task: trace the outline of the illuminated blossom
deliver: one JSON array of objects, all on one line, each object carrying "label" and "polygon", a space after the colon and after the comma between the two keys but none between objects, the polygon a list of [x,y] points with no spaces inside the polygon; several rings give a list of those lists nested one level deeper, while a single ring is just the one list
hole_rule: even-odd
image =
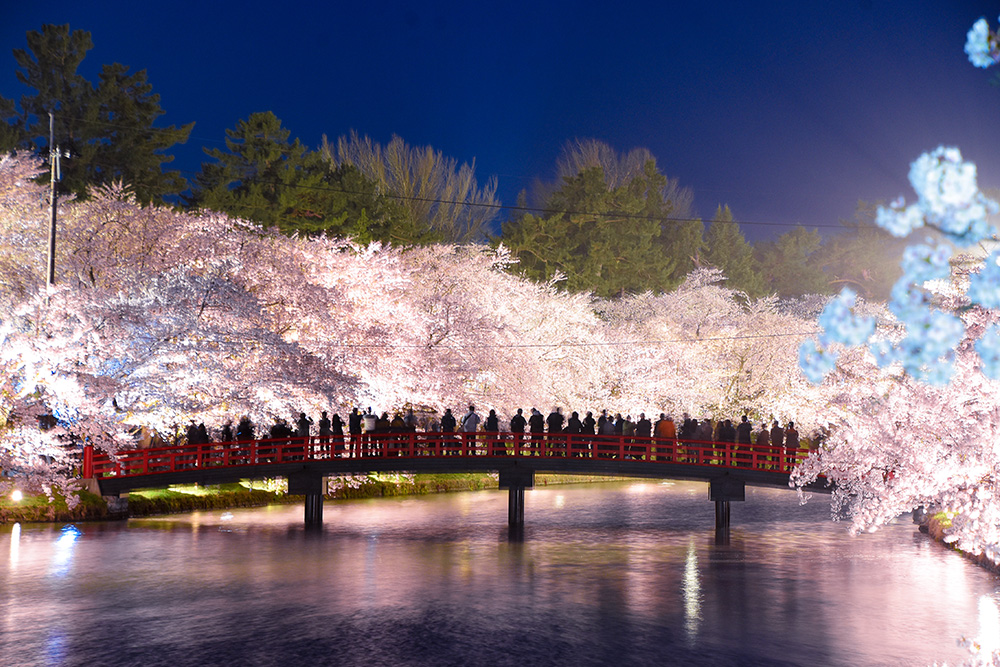
[{"label": "illuminated blossom", "polygon": [[992,379],[996,380],[1000,380],[1000,326],[995,324],[990,326],[975,344],[975,348],[980,358],[983,374]]},{"label": "illuminated blossom", "polygon": [[823,381],[826,375],[835,368],[838,355],[827,347],[822,348],[813,340],[805,340],[799,347],[799,364],[803,372],[809,381],[817,384]]},{"label": "illuminated blossom", "polygon": [[967,295],[970,301],[985,308],[1000,309],[1000,251],[994,251],[985,261],[979,272],[971,274]]},{"label": "illuminated blossom", "polygon": [[[357,245],[343,239],[283,236],[248,222],[208,212],[189,214],[137,203],[123,186],[100,187],[84,202],[61,202],[56,288],[45,287],[46,189],[33,180],[37,169],[27,160],[0,157],[0,413],[0,468],[53,489],[72,481],[72,445],[90,441],[112,452],[135,446],[137,427],[173,442],[190,420],[205,422],[210,431],[245,414],[261,427],[302,412],[347,411],[356,404],[390,412],[410,406],[438,412],[471,402],[504,414],[517,407],[559,405],[569,409],[731,416],[749,408],[764,418],[793,418],[808,428],[821,412],[797,366],[797,346],[815,327],[816,304],[785,305],[772,298],[752,300],[723,286],[724,276],[716,270],[698,269],[673,293],[633,295],[607,302],[528,281],[502,269],[512,262],[508,251],[501,247],[439,245],[407,249]],[[52,414],[57,425],[40,432],[35,417]],[[2,477],[0,494],[12,478]]]},{"label": "illuminated blossom", "polygon": [[971,63],[976,67],[987,68],[997,63],[998,54],[995,36],[991,32],[985,18],[980,18],[967,33],[967,40],[965,46],[965,52],[968,56]]},{"label": "illuminated blossom", "polygon": [[818,318],[818,323],[824,332],[822,339],[850,346],[855,346],[866,343],[875,330],[875,320],[871,317],[859,317],[855,314],[854,307],[857,296],[851,289],[844,288],[839,295],[828,303]]}]

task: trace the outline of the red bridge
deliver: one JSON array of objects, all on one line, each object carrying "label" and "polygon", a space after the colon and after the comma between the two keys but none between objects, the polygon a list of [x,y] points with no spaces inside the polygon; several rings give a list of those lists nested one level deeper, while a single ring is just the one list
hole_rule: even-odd
[{"label": "red bridge", "polygon": [[717,531],[723,528],[728,536],[729,502],[744,500],[746,484],[787,487],[791,470],[806,452],[788,451],[780,447],[629,436],[602,436],[575,434],[457,433],[406,432],[199,444],[129,450],[113,454],[85,447],[82,477],[95,479],[103,495],[118,495],[131,490],[188,483],[217,484],[245,479],[287,477],[290,494],[306,496],[305,519],[308,526],[322,523],[323,477],[375,472],[499,472],[500,488],[510,489],[509,522],[512,527],[523,526],[524,490],[533,486],[535,472],[710,481],[709,499],[716,502]]}]

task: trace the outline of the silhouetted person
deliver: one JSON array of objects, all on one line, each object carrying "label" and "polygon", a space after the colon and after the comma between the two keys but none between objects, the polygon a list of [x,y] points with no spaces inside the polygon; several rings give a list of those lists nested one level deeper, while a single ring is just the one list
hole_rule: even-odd
[{"label": "silhouetted person", "polygon": [[[606,410],[602,410],[600,415],[597,420],[596,425],[598,434],[607,435],[613,434],[613,421],[608,415]],[[612,424],[612,428],[609,429],[607,426],[610,422]]]},{"label": "silhouetted person", "polygon": [[561,409],[556,406],[546,419],[548,427],[548,432],[551,434],[557,434],[562,432],[562,429],[565,418],[561,413]]},{"label": "silhouetted person", "polygon": [[564,432],[568,434],[581,434],[583,427],[583,425],[579,417],[578,412],[573,411],[569,419],[567,420]]},{"label": "silhouetted person", "polygon": [[199,435],[198,428],[194,421],[191,420],[186,430],[186,435],[187,443],[191,445],[195,445],[199,444],[200,440]]},{"label": "silhouetted person", "polygon": [[515,415],[510,419],[509,428],[513,435],[514,447],[514,455],[521,454],[521,447],[524,440],[524,433],[527,423],[521,408],[518,408]]},{"label": "silhouetted person", "polygon": [[297,431],[296,435],[301,438],[308,440],[310,433],[310,429],[314,421],[303,412],[299,416],[297,423]]},{"label": "silhouetted person", "polygon": [[326,437],[332,435],[331,422],[326,411],[322,411],[318,425],[319,431],[318,433],[320,437]]},{"label": "silhouetted person", "polygon": [[394,433],[402,433],[406,431],[406,424],[403,418],[399,413],[395,413],[390,423],[390,431]]},{"label": "silhouetted person", "polygon": [[523,434],[526,426],[526,421],[522,413],[523,413],[522,409],[518,408],[515,415],[510,419],[510,431],[516,434]]},{"label": "silhouetted person", "polygon": [[454,433],[457,423],[456,419],[452,413],[449,407],[442,416],[440,424],[442,433]]},{"label": "silhouetted person", "polygon": [[531,414],[528,420],[529,433],[531,433],[532,447],[535,448],[540,447],[540,444],[544,437],[545,420],[541,413],[536,408],[532,408]]},{"label": "silhouetted person", "polygon": [[[784,443],[784,432],[777,420],[775,420],[770,431],[770,437],[771,445],[777,455],[771,459],[775,461],[781,457],[780,456]],[[780,464],[777,468],[781,468]]]},{"label": "silhouetted person", "polygon": [[737,435],[736,429],[732,424],[731,420],[727,419],[722,422],[719,428],[719,435],[718,440],[727,443],[735,443]]},{"label": "silhouetted person", "polygon": [[232,442],[234,438],[233,435],[232,424],[231,420],[227,420],[227,421],[223,426],[221,432],[221,442]]},{"label": "silhouetted person", "polygon": [[276,418],[274,423],[270,429],[270,439],[282,439],[288,437],[291,433],[291,429],[287,427],[285,421],[281,418]]},{"label": "silhouetted person", "polygon": [[652,434],[652,422],[646,417],[644,413],[640,413],[639,419],[636,423],[635,428],[635,436],[649,439]]},{"label": "silhouetted person", "polygon": [[346,448],[344,440],[344,423],[338,414],[336,412],[330,419],[330,428],[334,451],[343,452]]},{"label": "silhouetted person", "polygon": [[784,443],[784,432],[777,420],[775,420],[770,431],[770,442],[773,447],[782,447]]},{"label": "silhouetted person", "polygon": [[799,435],[797,431],[794,427],[794,422],[790,421],[787,426],[784,433],[784,443],[787,461],[789,466],[794,465],[799,447]]},{"label": "silhouetted person", "polygon": [[598,418],[597,423],[598,433],[601,435],[614,435],[615,430],[614,427],[614,418],[608,415],[606,410],[603,410],[601,416]]},{"label": "silhouetted person", "polygon": [[[582,439],[578,437],[582,429],[582,424],[578,412],[573,411],[567,420],[566,425],[563,431],[567,435],[566,444],[567,449],[571,448],[578,449],[582,446]],[[573,455],[580,456],[580,452],[578,451]]]},{"label": "silhouetted person", "polygon": [[[454,433],[457,425],[457,421],[450,408],[447,408],[440,421],[440,425],[442,433],[449,434]],[[442,453],[449,454],[458,453],[454,450],[442,449]],[[448,438],[448,440],[453,440],[453,438]]]},{"label": "silhouetted person", "polygon": [[507,453],[505,447],[500,441],[497,435],[500,429],[499,420],[495,410],[491,408],[484,422],[484,431],[490,434],[487,438],[486,444],[487,454],[502,455]]},{"label": "silhouetted person", "polygon": [[743,415],[740,424],[736,427],[737,435],[737,443],[747,445],[751,444],[751,437],[752,425],[748,420],[747,415]]},{"label": "silhouetted person", "polygon": [[350,451],[353,456],[360,453],[361,444],[360,442],[362,431],[362,416],[357,407],[354,407],[348,417],[348,426],[350,438]]},{"label": "silhouetted person", "polygon": [[592,412],[588,411],[582,422],[581,433],[587,435],[595,435],[596,431],[595,431],[597,423],[594,418]]},{"label": "silhouetted person", "polygon": [[243,416],[238,423],[237,432],[237,439],[240,441],[250,441],[254,440],[254,427],[248,416]]},{"label": "silhouetted person", "polygon": [[757,434],[755,442],[755,446],[760,447],[770,447],[770,433],[767,427],[766,423],[762,423],[760,429]]},{"label": "silhouetted person", "polygon": [[484,423],[484,431],[496,433],[500,431],[498,417],[494,409],[491,409]]}]

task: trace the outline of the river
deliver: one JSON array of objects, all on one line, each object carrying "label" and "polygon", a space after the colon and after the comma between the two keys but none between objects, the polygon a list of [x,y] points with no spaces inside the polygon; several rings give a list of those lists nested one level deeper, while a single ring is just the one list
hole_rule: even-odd
[{"label": "river", "polygon": [[851,537],[843,524],[830,522],[828,497],[818,496],[802,507],[792,491],[747,487],[746,502],[732,504],[732,536],[728,546],[714,544],[714,509],[704,483],[643,482],[543,487],[526,492],[524,540],[509,541],[506,526],[507,492],[491,491],[325,503],[323,530],[305,531],[302,506],[207,512],[106,523],[0,526],[0,665],[608,665],[916,665],[960,662],[970,655],[955,642],[966,635],[993,647],[1000,639],[997,578],[918,532],[907,516],[880,532]]}]

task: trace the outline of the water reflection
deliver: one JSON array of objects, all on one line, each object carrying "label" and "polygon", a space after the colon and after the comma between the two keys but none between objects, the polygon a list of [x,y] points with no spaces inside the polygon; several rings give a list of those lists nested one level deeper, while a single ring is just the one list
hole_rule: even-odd
[{"label": "water reflection", "polygon": [[694,645],[697,638],[699,625],[701,618],[701,593],[699,579],[697,556],[693,538],[689,541],[685,560],[684,577],[682,589],[684,598],[685,618],[685,633],[690,645]]},{"label": "water reflection", "polygon": [[747,489],[747,503],[733,503],[731,545],[714,545],[714,509],[703,484],[644,484],[537,488],[527,494],[524,542],[507,541],[505,492],[492,492],[326,503],[323,530],[311,535],[303,529],[301,506],[212,512],[55,529],[46,526],[0,527],[0,543],[10,537],[9,560],[0,563],[0,656],[18,655],[17,664],[526,664],[821,664],[825,665],[957,663],[965,657],[954,641],[965,635],[995,646],[1000,636],[996,585],[991,575],[920,535],[904,520],[882,533],[851,538],[843,525],[828,522],[828,508],[819,503],[800,507],[793,492]]},{"label": "water reflection", "polygon": [[74,525],[68,525],[62,528],[59,538],[55,541],[49,573],[52,575],[59,578],[65,577],[69,572],[72,565],[74,548],[81,533]]},{"label": "water reflection", "polygon": [[12,528],[10,539],[10,556],[9,554],[10,569],[12,572],[16,571],[19,558],[20,541],[21,527],[20,523],[15,523]]},{"label": "water reflection", "polygon": [[1000,649],[1000,611],[995,600],[990,596],[982,596],[979,600],[978,608],[979,612],[979,632],[977,636],[977,641],[983,655],[990,656]]}]

